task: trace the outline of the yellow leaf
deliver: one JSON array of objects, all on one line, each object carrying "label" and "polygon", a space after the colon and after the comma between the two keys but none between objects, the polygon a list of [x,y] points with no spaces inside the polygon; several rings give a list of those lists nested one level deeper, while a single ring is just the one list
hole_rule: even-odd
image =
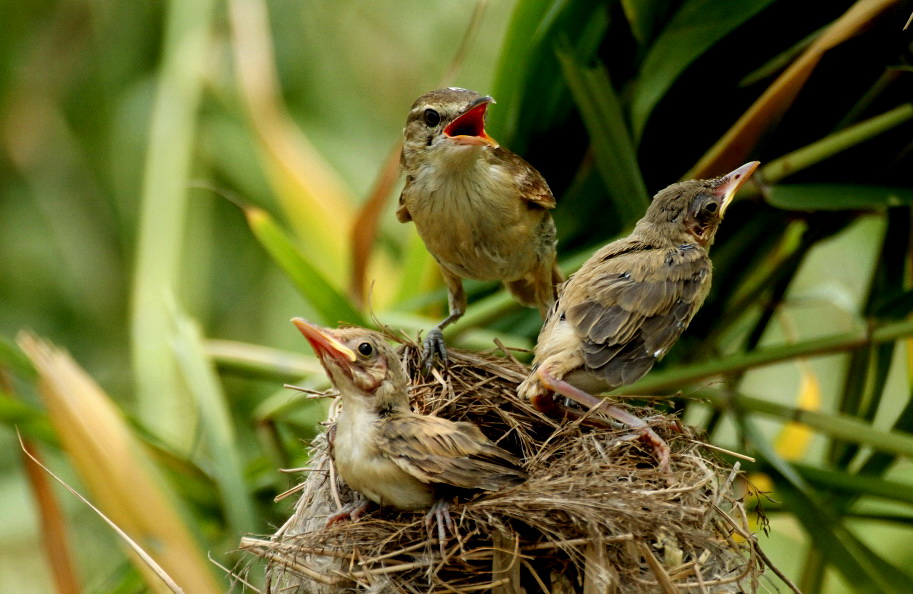
[{"label": "yellow leaf", "polygon": [[[210,565],[182,519],[173,496],[156,470],[149,456],[109,397],[68,354],[28,333],[20,333],[18,343],[31,361],[39,376],[39,390],[62,445],[98,507],[116,524],[153,557],[185,592],[223,592],[210,569]],[[152,592],[169,592],[165,585],[139,557],[130,552],[130,559],[143,575]]]},{"label": "yellow leaf", "polygon": [[348,278],[349,258],[346,231],[353,227],[355,198],[340,176],[288,114],[281,97],[269,29],[267,9],[262,0],[233,0],[228,4],[232,28],[232,43],[240,93],[257,136],[267,176],[298,239],[308,253],[321,255],[313,259],[322,272],[344,287]]},{"label": "yellow leaf", "polygon": [[685,175],[683,179],[708,178],[730,170],[747,160],[761,140],[790,107],[826,52],[851,38],[870,26],[878,18],[897,4],[896,0],[858,0],[848,11],[830,25],[787,70],[783,72],[713,147],[705,154],[694,168]]},{"label": "yellow leaf", "polygon": [[[806,425],[798,422],[789,422],[782,428],[775,441],[775,447],[778,453],[786,460],[796,460],[801,458],[807,450],[814,436],[814,431]],[[799,364],[801,376],[796,405],[801,410],[818,411],[821,407],[821,389],[817,376],[809,363],[800,359]]]}]

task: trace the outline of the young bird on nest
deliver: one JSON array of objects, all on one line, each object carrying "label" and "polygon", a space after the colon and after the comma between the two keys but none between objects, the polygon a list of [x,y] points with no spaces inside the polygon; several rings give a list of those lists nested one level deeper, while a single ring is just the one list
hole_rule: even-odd
[{"label": "young bird on nest", "polygon": [[418,98],[411,107],[405,127],[401,164],[407,179],[396,210],[399,222],[413,221],[424,244],[437,261],[448,288],[449,316],[428,333],[424,342],[423,361],[428,368],[438,356],[446,365],[446,350],[441,331],[464,314],[468,302],[462,286],[462,278],[501,281],[521,304],[539,309],[543,317],[554,301],[556,284],[564,280],[556,264],[556,232],[550,212],[556,201],[542,175],[521,157],[502,147],[484,131],[486,110],[494,99],[460,87],[434,90]]},{"label": "young bird on nest", "polygon": [[581,415],[569,409],[562,410],[553,394],[559,394],[586,407],[593,408],[635,429],[642,440],[650,444],[662,470],[668,468],[670,448],[643,420],[592,395],[628,385],[645,375],[678,339],[701,306],[710,289],[712,264],[707,254],[721,220],[736,191],[760,164],[752,161],[723,176],[709,180],[694,180],[676,183],[659,192],[630,235],[601,248],[559,289],[559,295],[538,337],[531,375],[518,387],[520,396],[530,399],[537,408],[550,414]]},{"label": "young bird on nest", "polygon": [[[399,357],[380,333],[359,328],[322,329],[299,318],[291,320],[310,343],[342,399],[342,411],[337,418],[331,451],[338,474],[355,491],[376,504],[404,510],[430,509],[424,519],[428,530],[437,519],[439,540],[443,548],[446,527],[453,531],[453,523],[449,513],[450,495],[467,490],[493,491],[522,483],[527,476],[518,459],[489,440],[475,425],[411,412],[407,391],[407,379]],[[369,503],[361,499],[328,518],[327,526],[345,518],[358,519]]]}]

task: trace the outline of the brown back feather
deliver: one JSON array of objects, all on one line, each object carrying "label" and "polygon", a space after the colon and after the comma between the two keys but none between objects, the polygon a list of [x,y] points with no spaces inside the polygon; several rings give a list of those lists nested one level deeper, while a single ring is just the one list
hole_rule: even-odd
[{"label": "brown back feather", "polygon": [[611,244],[596,254],[582,269],[584,276],[575,283],[576,275],[566,284],[563,295],[587,289],[588,295],[570,295],[569,301],[577,304],[567,309],[566,315],[579,336],[587,368],[614,388],[632,383],[647,373],[653,365],[675,342],[687,326],[705,298],[710,285],[711,264],[704,249],[695,245],[659,248],[638,243],[621,241]]},{"label": "brown back feather", "polygon": [[387,419],[380,444],[381,451],[405,471],[421,481],[467,489],[495,490],[523,482],[527,476],[518,459],[486,438],[476,426],[465,422],[455,422],[440,418],[409,413],[402,413]]}]

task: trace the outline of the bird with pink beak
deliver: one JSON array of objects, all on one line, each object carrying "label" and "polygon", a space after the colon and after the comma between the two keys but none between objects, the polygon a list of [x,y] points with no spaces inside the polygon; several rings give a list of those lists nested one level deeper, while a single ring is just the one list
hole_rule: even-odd
[{"label": "bird with pink beak", "polygon": [[670,456],[668,445],[644,421],[595,395],[631,384],[646,374],[670,349],[690,323],[707,296],[711,285],[712,265],[708,252],[719,226],[737,190],[747,181],[759,164],[755,160],[715,179],[677,182],[658,193],[630,235],[600,248],[559,290],[558,298],[538,336],[532,372],[519,388],[520,396],[530,399],[537,408],[553,415],[581,416],[581,412],[561,407],[553,396],[557,394],[633,428],[642,440],[650,445],[661,469],[668,468]]}]

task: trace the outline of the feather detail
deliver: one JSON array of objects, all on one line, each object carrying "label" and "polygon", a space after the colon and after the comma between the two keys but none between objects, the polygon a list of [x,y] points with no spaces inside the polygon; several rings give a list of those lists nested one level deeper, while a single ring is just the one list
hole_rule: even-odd
[{"label": "feather detail", "polygon": [[488,440],[476,426],[469,423],[451,421],[437,417],[419,415],[409,412],[387,418],[378,437],[378,449],[405,471],[422,482],[468,489],[494,490],[521,483],[527,477],[518,459]]}]

